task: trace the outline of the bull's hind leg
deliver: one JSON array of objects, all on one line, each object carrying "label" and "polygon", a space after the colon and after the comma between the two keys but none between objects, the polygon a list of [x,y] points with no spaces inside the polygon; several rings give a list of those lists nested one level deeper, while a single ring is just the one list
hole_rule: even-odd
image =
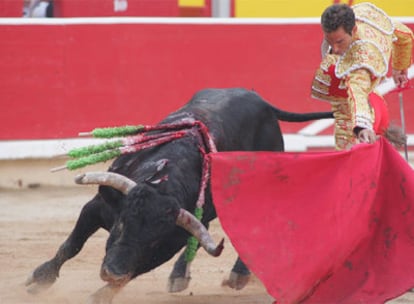
[{"label": "bull's hind leg", "polygon": [[87,239],[101,227],[108,229],[110,226],[113,219],[109,218],[104,218],[103,214],[105,214],[103,208],[108,208],[100,199],[99,197],[96,197],[85,205],[82,210],[75,226],[69,237],[65,241],[59,248],[55,256],[50,260],[37,267],[29,277],[25,283],[28,288],[28,292],[35,293],[39,292],[51,286],[56,280],[59,275],[60,269],[65,262],[79,253]]},{"label": "bull's hind leg", "polygon": [[234,289],[239,290],[244,288],[247,284],[250,279],[251,273],[247,266],[243,263],[239,257],[238,257],[233,267],[229,277],[228,279],[223,281],[222,285],[224,286],[228,286]]},{"label": "bull's hind leg", "polygon": [[168,286],[168,291],[172,293],[181,291],[185,290],[188,286],[191,279],[190,271],[190,267],[191,263],[186,261],[186,252],[184,251],[179,257],[175,263],[172,271],[169,277]]}]

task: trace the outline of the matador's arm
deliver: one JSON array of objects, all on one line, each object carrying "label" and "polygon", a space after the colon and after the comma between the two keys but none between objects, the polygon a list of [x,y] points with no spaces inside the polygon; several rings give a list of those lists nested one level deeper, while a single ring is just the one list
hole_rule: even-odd
[{"label": "matador's arm", "polygon": [[368,100],[369,95],[372,90],[372,80],[371,73],[367,69],[361,68],[350,72],[346,77],[345,83],[346,83],[348,90],[348,104],[350,111],[350,115],[352,127],[353,131],[356,128],[368,129],[373,130],[373,117],[370,106]]},{"label": "matador's arm", "polygon": [[411,65],[412,61],[413,37],[414,39],[413,33],[408,27],[398,21],[394,21],[394,36],[392,61],[393,69],[398,70],[402,70],[406,69]]}]

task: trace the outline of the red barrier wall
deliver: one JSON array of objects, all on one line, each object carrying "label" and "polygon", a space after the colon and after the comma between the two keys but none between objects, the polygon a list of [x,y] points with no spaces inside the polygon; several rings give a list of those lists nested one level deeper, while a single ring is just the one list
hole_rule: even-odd
[{"label": "red barrier wall", "polygon": [[[45,25],[0,25],[1,56],[0,97],[2,108],[0,115],[0,139],[28,139],[76,137],[78,132],[100,127],[130,124],[154,124],[170,112],[183,105],[198,90],[209,87],[243,87],[255,90],[270,102],[284,109],[303,112],[310,111],[329,110],[328,104],[310,99],[309,92],[314,70],[319,64],[319,46],[322,36],[318,24],[285,25],[267,24],[152,24],[137,23],[133,24],[67,24]],[[414,133],[414,92],[405,93],[406,119],[409,133]],[[391,117],[399,122],[397,96],[389,96]],[[283,124],[283,130],[288,133],[296,132],[304,124]]]},{"label": "red barrier wall", "polygon": [[0,0],[0,17],[22,17],[23,13],[23,0]]}]

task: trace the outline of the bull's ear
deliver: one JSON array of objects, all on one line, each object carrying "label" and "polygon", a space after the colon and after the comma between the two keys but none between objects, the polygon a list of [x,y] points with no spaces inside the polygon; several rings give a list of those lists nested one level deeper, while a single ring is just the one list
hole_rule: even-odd
[{"label": "bull's ear", "polygon": [[155,163],[156,167],[156,171],[159,172],[164,169],[164,167],[168,164],[169,160],[167,159],[161,159],[159,160]]}]

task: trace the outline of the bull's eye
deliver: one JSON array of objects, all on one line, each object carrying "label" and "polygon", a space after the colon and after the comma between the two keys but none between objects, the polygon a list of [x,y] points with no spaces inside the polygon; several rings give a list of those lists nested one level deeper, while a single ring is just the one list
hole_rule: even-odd
[{"label": "bull's eye", "polygon": [[149,180],[150,183],[155,185],[159,184],[164,181],[167,181],[168,179],[168,175],[165,175],[161,177],[161,178],[153,180]]}]

